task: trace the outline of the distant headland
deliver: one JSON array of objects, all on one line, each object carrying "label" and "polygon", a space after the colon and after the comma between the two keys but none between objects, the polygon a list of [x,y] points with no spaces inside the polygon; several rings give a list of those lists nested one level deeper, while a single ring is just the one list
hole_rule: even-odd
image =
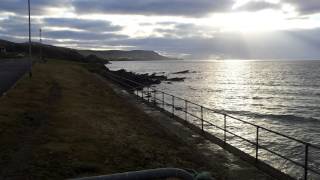
[{"label": "distant headland", "polygon": [[[103,51],[87,50],[80,50],[43,44],[37,43],[32,43],[32,51],[34,56],[40,56],[40,51],[41,47],[44,58],[56,58],[65,60],[69,60],[89,62],[103,62],[107,63],[110,61],[128,61],[141,60],[145,61],[162,60],[178,60],[178,58],[175,58],[164,56],[154,51],[144,50],[133,50],[129,51],[117,50],[107,50]],[[0,45],[5,53],[1,53],[0,58],[3,57],[7,58],[10,57],[22,57],[28,54],[28,43],[17,43],[4,40],[0,40]]]}]

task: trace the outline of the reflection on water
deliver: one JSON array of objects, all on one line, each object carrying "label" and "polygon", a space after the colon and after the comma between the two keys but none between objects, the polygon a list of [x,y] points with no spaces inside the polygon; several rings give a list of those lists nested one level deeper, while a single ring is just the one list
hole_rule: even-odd
[{"label": "reflection on water", "polygon": [[[146,73],[163,72],[170,77],[186,77],[186,81],[169,84],[165,82],[155,87],[197,103],[204,105],[213,109],[226,112],[240,118],[305,141],[320,145],[320,61],[239,61],[154,61],[150,62],[140,61],[134,62],[115,62],[107,67],[114,69],[119,69],[124,68],[130,71],[141,73]],[[293,158],[303,164],[304,156],[304,147],[295,142],[267,132],[261,131],[261,144],[270,148],[276,152]],[[233,130],[239,135],[254,140],[255,136],[255,128],[251,127],[230,119],[227,127]],[[293,174],[301,174],[301,169],[291,163],[279,159],[277,166],[288,171]],[[253,148],[236,138],[229,136],[228,141],[245,151],[251,154],[255,153]],[[223,117],[215,117],[215,115],[207,112],[206,117],[218,124],[223,122]],[[271,161],[278,158],[265,151],[260,151],[261,158]],[[315,151],[310,155],[315,162],[311,164],[316,168],[320,168],[315,160],[320,159],[320,152]],[[195,73],[179,74],[173,74],[171,73],[184,70],[196,71]],[[210,131],[220,136],[223,134],[217,130],[211,127]]]}]

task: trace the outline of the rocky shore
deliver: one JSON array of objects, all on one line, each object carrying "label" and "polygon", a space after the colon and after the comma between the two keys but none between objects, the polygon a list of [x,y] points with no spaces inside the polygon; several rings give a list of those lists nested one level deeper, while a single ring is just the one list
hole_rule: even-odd
[{"label": "rocky shore", "polygon": [[159,84],[164,81],[169,83],[174,82],[184,81],[186,77],[179,77],[169,78],[168,76],[164,75],[159,75],[155,73],[151,74],[145,73],[147,74],[141,74],[130,72],[127,71],[123,69],[115,71],[108,69],[105,65],[97,63],[98,64],[90,64],[86,66],[89,71],[96,73],[104,77],[113,81],[117,81],[120,84],[125,88],[127,89],[131,89],[147,87],[152,85]]}]

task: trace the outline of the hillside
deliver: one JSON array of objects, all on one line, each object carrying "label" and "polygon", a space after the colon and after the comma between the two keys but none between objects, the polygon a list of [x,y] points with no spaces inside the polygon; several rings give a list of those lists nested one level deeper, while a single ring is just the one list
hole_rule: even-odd
[{"label": "hillside", "polygon": [[153,51],[139,50],[126,51],[118,50],[97,51],[89,50],[80,50],[79,53],[86,56],[90,54],[93,54],[101,58],[103,58],[111,60],[173,60],[177,58],[172,58],[161,55],[158,53]]},{"label": "hillside", "polygon": [[[32,52],[34,56],[39,56],[40,48],[42,46],[42,49],[44,57],[48,58],[61,59],[75,61],[82,61],[86,58],[75,50],[67,48],[62,47],[58,47],[49,45],[41,45],[38,43],[33,43],[32,46]],[[6,47],[6,51],[9,53],[26,54],[28,54],[28,49],[29,47],[27,43],[19,43],[9,42],[11,41],[0,40],[0,46],[2,46]]]},{"label": "hillside", "polygon": [[[59,47],[45,44],[33,43],[32,46],[32,52],[34,56],[39,56],[40,52],[40,48],[42,45],[43,56],[46,58],[67,60],[85,62],[101,62],[108,63],[108,60],[171,60],[176,58],[170,58],[159,54],[153,51],[138,50],[128,51],[115,50],[103,51],[81,50],[77,50],[63,47]],[[11,53],[23,55],[21,54],[28,54],[28,43],[16,43],[0,39],[0,46],[4,46],[9,54]]]}]

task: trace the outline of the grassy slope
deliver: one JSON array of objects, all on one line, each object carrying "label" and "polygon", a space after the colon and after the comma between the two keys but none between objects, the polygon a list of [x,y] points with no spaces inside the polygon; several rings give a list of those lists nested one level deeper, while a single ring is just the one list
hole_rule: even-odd
[{"label": "grassy slope", "polygon": [[97,175],[150,168],[165,167],[176,167],[193,168],[199,170],[204,170],[204,164],[200,157],[196,155],[195,150],[164,133],[155,123],[149,120],[146,114],[127,104],[124,99],[120,100],[108,85],[88,72],[88,71],[78,64],[60,61],[56,61],[45,64],[39,64],[35,66],[32,79],[25,77],[4,97],[0,98],[0,177],[12,177],[12,179],[59,179],[89,175]]}]

